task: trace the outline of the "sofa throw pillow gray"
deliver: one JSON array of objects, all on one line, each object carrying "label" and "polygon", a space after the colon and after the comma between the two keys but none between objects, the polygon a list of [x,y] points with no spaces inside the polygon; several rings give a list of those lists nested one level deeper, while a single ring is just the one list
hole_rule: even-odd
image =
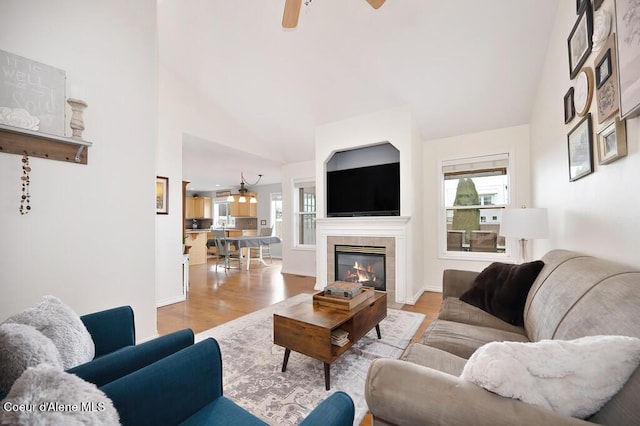
[{"label": "sofa throw pillow gray", "polygon": [[621,389],[640,363],[640,339],[626,336],[589,336],[569,341],[555,340],[543,340],[532,343],[510,342],[493,342],[480,347],[468,360],[460,377],[499,395],[524,401],[573,417],[586,418],[594,414]]},{"label": "sofa throw pillow gray", "polygon": [[8,392],[12,385],[28,367],[32,367],[42,363],[47,363],[62,371],[62,362],[59,352],[51,340],[33,327],[28,325],[11,323],[0,324],[0,393]]},{"label": "sofa throw pillow gray", "polygon": [[518,265],[495,262],[490,265],[479,274],[474,281],[473,287],[465,292],[460,298],[460,300],[477,307],[513,325],[520,326],[524,325],[523,313],[527,295],[533,283],[544,265],[541,260],[530,262]]},{"label": "sofa throw pillow gray", "polygon": [[3,402],[3,407],[15,407],[25,403],[23,410],[0,410],[0,424],[7,425],[58,425],[62,426],[75,425],[101,425],[110,426],[119,424],[119,415],[110,399],[93,384],[85,381],[74,375],[44,364],[27,369],[14,384]]},{"label": "sofa throw pillow gray", "polygon": [[78,315],[58,298],[53,296],[44,296],[42,301],[36,306],[25,310],[7,319],[4,323],[17,323],[31,325],[53,341],[59,352],[62,360],[64,369],[68,369],[92,360],[95,354],[95,346],[91,336]]}]

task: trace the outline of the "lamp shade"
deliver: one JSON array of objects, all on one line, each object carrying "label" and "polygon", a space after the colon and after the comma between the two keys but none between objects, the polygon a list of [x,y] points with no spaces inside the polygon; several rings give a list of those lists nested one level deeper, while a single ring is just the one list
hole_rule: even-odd
[{"label": "lamp shade", "polygon": [[500,228],[500,235],[507,237],[511,237],[521,239],[530,239],[547,238],[548,234],[548,213],[546,208],[522,208],[518,209],[505,209],[502,214],[502,220]]}]

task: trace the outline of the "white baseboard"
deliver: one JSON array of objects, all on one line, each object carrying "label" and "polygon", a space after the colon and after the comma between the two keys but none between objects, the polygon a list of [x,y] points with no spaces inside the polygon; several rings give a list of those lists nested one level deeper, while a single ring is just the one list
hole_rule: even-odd
[{"label": "white baseboard", "polygon": [[156,308],[162,307],[165,306],[176,303],[182,302],[186,300],[186,296],[183,295],[178,297],[161,301],[156,302]]}]

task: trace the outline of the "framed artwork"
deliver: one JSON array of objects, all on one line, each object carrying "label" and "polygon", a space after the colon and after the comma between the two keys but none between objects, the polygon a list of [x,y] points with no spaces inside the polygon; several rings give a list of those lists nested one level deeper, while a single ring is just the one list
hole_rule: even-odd
[{"label": "framed artwork", "polygon": [[156,214],[168,214],[168,195],[169,177],[156,176]]},{"label": "framed artwork", "polygon": [[576,114],[582,117],[589,111],[593,95],[593,74],[590,68],[584,67],[578,74],[575,80],[574,89],[574,106]]},{"label": "framed artwork", "polygon": [[599,124],[603,123],[612,117],[619,109],[618,82],[618,71],[616,58],[615,39],[615,34],[611,34],[599,55],[595,58],[595,78],[598,119]]},{"label": "framed artwork", "polygon": [[564,97],[564,120],[565,124],[569,123],[575,116],[575,111],[573,95],[574,95],[574,89],[572,86],[567,92]]},{"label": "framed artwork", "polygon": [[597,139],[599,159],[599,164],[608,164],[627,155],[626,128],[626,123],[623,119],[622,121],[617,118],[598,132]]},{"label": "framed artwork", "polygon": [[261,226],[265,226],[267,225],[267,221],[265,220],[261,220]]},{"label": "framed artwork", "polygon": [[634,117],[640,113],[640,71],[640,2],[636,0],[617,0],[615,9],[617,32],[617,55],[618,69],[619,101],[620,116],[624,119]]},{"label": "framed artwork", "polygon": [[590,54],[592,46],[593,24],[593,14],[590,1],[584,0],[581,4],[577,20],[572,29],[568,38],[568,47],[570,74],[571,79],[574,79]]},{"label": "framed artwork", "polygon": [[571,130],[567,137],[568,141],[569,177],[570,182],[575,181],[593,172],[593,158],[592,151],[593,147],[592,128],[591,114],[588,114]]},{"label": "framed artwork", "polygon": [[596,88],[600,88],[604,84],[611,75],[612,70],[611,61],[611,50],[606,50],[602,58],[596,63],[595,70],[595,80]]}]

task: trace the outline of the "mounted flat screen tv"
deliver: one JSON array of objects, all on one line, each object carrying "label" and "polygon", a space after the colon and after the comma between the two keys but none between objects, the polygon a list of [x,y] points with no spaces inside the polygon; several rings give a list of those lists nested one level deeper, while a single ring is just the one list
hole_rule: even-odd
[{"label": "mounted flat screen tv", "polygon": [[393,216],[400,216],[400,163],[391,163],[378,165],[327,172],[327,217]]}]

